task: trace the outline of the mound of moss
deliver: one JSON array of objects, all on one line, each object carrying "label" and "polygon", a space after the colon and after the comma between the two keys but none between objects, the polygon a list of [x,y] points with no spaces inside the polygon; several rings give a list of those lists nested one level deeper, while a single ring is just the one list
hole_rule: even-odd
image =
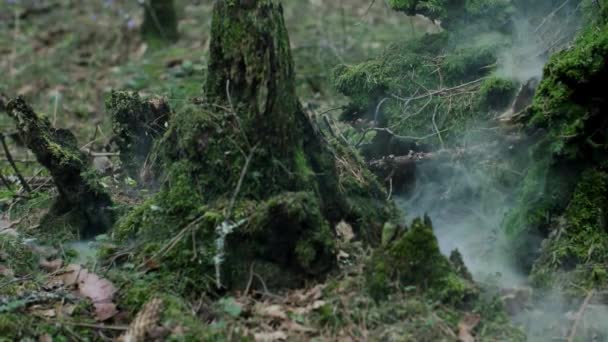
[{"label": "mound of moss", "polygon": [[382,248],[376,249],[369,263],[368,268],[367,286],[372,296],[377,299],[385,299],[396,288],[416,287],[428,293],[432,298],[449,304],[458,305],[469,303],[476,298],[478,291],[462,262],[462,258],[456,250],[450,260],[441,254],[437,239],[433,232],[432,224],[429,217],[423,219],[416,219],[407,230],[399,231],[390,230],[386,233],[394,237],[385,237]]},{"label": "mound of moss", "polygon": [[[544,71],[544,75],[526,119],[526,130],[536,136],[536,142],[531,149],[533,161],[524,179],[518,206],[507,216],[504,225],[515,246],[515,254],[526,261],[525,266],[533,266],[532,278],[537,285],[543,286],[553,282],[568,287],[572,284],[586,288],[601,285],[606,269],[606,230],[604,225],[605,205],[607,201],[605,167],[607,140],[606,101],[600,90],[607,80],[608,28],[605,11],[595,14],[572,47],[552,56]],[[540,250],[538,242],[545,239]],[[536,236],[537,240],[530,240],[528,236]],[[533,241],[529,244],[523,244],[519,241]],[[605,1],[601,6],[606,7]]]},{"label": "mound of moss", "polygon": [[[299,286],[307,279],[323,277],[336,263],[336,224],[344,219],[351,224],[355,235],[368,243],[379,242],[382,224],[395,218],[396,212],[386,193],[357,156],[345,143],[324,135],[304,112],[295,94],[295,82],[287,32],[284,26],[281,6],[273,1],[267,0],[248,5],[231,2],[215,3],[208,78],[205,87],[206,100],[177,112],[170,121],[167,131],[157,142],[150,155],[162,172],[158,179],[160,191],[122,219],[113,234],[120,241],[136,240],[135,259],[140,266],[158,264],[159,275],[169,277],[179,275],[178,293],[182,294],[197,293],[223,289],[243,289],[250,285],[255,287],[282,288]],[[141,106],[137,98],[131,98],[132,109],[121,106],[120,112],[131,113]]]}]

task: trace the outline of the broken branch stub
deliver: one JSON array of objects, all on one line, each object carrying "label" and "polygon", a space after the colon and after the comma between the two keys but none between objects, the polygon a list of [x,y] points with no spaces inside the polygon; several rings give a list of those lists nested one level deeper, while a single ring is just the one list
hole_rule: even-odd
[{"label": "broken branch stub", "polygon": [[112,202],[110,196],[106,193],[96,177],[95,172],[88,168],[86,156],[79,150],[75,136],[68,129],[54,129],[48,119],[37,115],[22,97],[8,101],[7,108],[8,113],[15,121],[18,132],[25,144],[34,154],[39,163],[49,170],[59,193],[59,197],[45,219],[50,219],[54,216],[58,216],[69,213],[73,214],[74,223],[78,225],[83,235],[88,236],[103,232],[113,224],[113,215],[111,211]]},{"label": "broken branch stub", "polygon": [[115,137],[115,142],[120,152],[120,158],[123,168],[131,178],[146,181],[148,173],[141,169],[147,162],[155,140],[163,135],[166,130],[166,125],[169,119],[171,111],[169,105],[163,98],[157,97],[146,100],[141,99],[138,94],[121,91],[113,91],[106,105],[112,118],[113,130]]}]

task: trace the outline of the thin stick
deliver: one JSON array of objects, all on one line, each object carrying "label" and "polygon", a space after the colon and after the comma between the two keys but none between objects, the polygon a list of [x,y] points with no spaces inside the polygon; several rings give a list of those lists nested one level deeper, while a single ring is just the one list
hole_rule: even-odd
[{"label": "thin stick", "polygon": [[4,176],[0,171],[0,179],[5,186],[9,191],[12,191],[12,187],[10,183]]},{"label": "thin stick", "polygon": [[404,98],[394,94],[389,94],[394,98],[403,101],[408,101],[417,100],[444,93],[454,91],[452,90],[457,90],[468,86],[476,84],[488,78],[489,77],[483,77],[473,81],[461,84],[460,85],[449,88],[445,88],[433,91],[426,94],[421,95],[409,98]]},{"label": "thin stick", "polygon": [[593,296],[595,291],[591,290],[587,295],[580,308],[576,316],[576,318],[573,324],[570,335],[569,336],[567,341],[570,342],[574,342],[574,340],[576,336],[578,326],[590,301]]},{"label": "thin stick", "polygon": [[227,219],[231,216],[234,205],[236,201],[236,199],[239,193],[245,176],[248,170],[250,163],[259,143],[258,142],[251,150],[247,158],[244,166],[242,170],[236,187],[231,199],[226,216],[226,220]]},{"label": "thin stick", "polygon": [[436,123],[436,116],[439,105],[440,104],[437,104],[434,111],[432,118],[432,120],[433,126],[441,144],[442,148],[444,148],[445,147],[444,142],[438,127]]},{"label": "thin stick", "polygon": [[62,324],[75,326],[89,328],[106,330],[127,331],[129,327],[125,326],[106,325],[104,324],[93,324],[77,322],[65,321],[55,321],[59,324]]},{"label": "thin stick", "polygon": [[6,157],[12,167],[25,190],[29,193],[31,193],[32,192],[30,187],[19,171],[10,152],[6,143],[4,134],[0,134],[0,139],[3,146],[4,152],[5,150]]}]

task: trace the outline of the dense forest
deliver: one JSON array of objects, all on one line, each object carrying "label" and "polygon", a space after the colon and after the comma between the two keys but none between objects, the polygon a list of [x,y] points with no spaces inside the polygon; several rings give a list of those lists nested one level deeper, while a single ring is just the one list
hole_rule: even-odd
[{"label": "dense forest", "polygon": [[608,0],[55,0],[0,0],[0,341],[608,341],[608,116],[607,95],[602,81],[608,81]]}]

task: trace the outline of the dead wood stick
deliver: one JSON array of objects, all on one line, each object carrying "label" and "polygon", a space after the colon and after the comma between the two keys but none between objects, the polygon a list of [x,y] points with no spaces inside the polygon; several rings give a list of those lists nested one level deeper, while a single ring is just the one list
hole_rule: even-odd
[{"label": "dead wood stick", "polygon": [[574,342],[574,340],[576,336],[578,326],[584,315],[584,313],[589,303],[593,296],[595,291],[591,290],[587,295],[580,308],[577,314],[567,341],[570,342]]},{"label": "dead wood stick", "polygon": [[22,185],[25,190],[29,193],[33,192],[32,191],[29,185],[19,171],[11,154],[6,143],[6,140],[4,134],[0,134],[0,140],[2,144],[3,148],[5,152],[6,158],[11,166],[15,172],[15,173]]},{"label": "dead wood stick", "polygon": [[391,155],[379,159],[373,160],[368,163],[370,168],[378,170],[390,168],[410,167],[417,163],[434,160],[433,161],[444,159],[449,160],[462,158],[468,155],[479,153],[488,146],[479,145],[466,148],[447,149],[443,149],[432,152],[412,152],[407,155],[397,156]]},{"label": "dead wood stick", "polygon": [[0,171],[0,179],[6,188],[10,191],[12,191],[12,185],[10,183]]},{"label": "dead wood stick", "polygon": [[444,88],[429,92],[425,94],[408,98],[404,98],[394,94],[389,94],[394,98],[403,101],[409,102],[415,100],[423,99],[428,97],[442,94],[446,93],[479,83],[488,78],[489,77],[484,77],[468,82],[452,87],[448,88]]}]

